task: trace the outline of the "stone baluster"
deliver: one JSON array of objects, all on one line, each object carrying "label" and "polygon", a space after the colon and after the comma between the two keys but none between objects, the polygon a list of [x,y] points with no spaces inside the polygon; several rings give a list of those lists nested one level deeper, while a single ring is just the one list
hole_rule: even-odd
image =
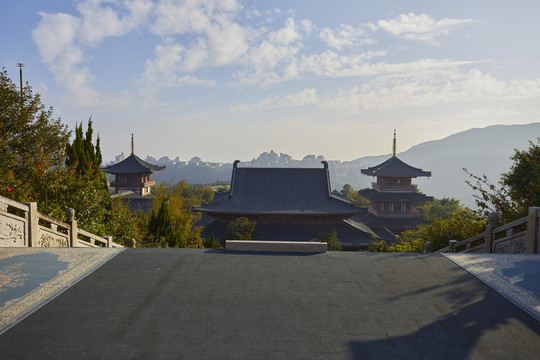
[{"label": "stone baluster", "polygon": [[24,204],[28,206],[29,211],[28,212],[28,234],[29,238],[28,247],[39,247],[38,228],[38,217],[37,202],[29,202]]},{"label": "stone baluster", "polygon": [[70,232],[70,247],[77,247],[78,243],[78,229],[77,222],[75,218],[75,210],[72,208],[67,208],[66,213],[68,225],[69,223],[71,228]]},{"label": "stone baluster", "polygon": [[495,235],[493,231],[497,226],[497,222],[499,218],[498,214],[494,212],[493,212],[489,214],[488,219],[488,224],[486,227],[484,252],[487,253],[492,253],[493,251],[493,244],[495,237]]}]

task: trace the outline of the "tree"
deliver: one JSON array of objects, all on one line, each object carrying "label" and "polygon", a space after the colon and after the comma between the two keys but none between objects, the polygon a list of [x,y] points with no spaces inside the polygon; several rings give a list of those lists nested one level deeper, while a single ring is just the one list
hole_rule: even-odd
[{"label": "tree", "polygon": [[221,244],[216,240],[213,231],[210,238],[210,239],[204,242],[204,247],[207,248],[221,248]]},{"label": "tree", "polygon": [[75,134],[75,138],[72,144],[67,144],[66,149],[67,158],[65,162],[67,166],[75,166],[79,171],[84,172],[88,171],[89,168],[94,169],[99,169],[102,161],[102,157],[100,147],[100,139],[98,134],[95,147],[93,144],[93,133],[92,120],[90,116],[87,129],[85,136],[83,136],[83,129],[82,122],[76,126]]},{"label": "tree", "polygon": [[450,218],[454,214],[461,211],[466,210],[460,204],[459,200],[452,198],[445,197],[441,199],[433,199],[433,201],[429,201],[420,206],[415,207],[419,213],[421,218],[430,221],[437,219],[446,219]]},{"label": "tree", "polygon": [[[172,187],[167,187],[161,183],[154,193],[155,197],[153,203],[152,215],[148,218],[142,215],[140,217],[141,227],[147,229],[142,240],[142,246],[154,246],[185,247],[202,248],[203,244],[201,236],[202,227],[194,225],[198,220],[200,215],[191,212],[191,198],[187,198],[183,195],[188,184],[184,180]],[[153,222],[159,223],[161,227],[168,228],[170,224],[172,239],[168,238],[167,231],[157,231]]]},{"label": "tree", "polygon": [[41,201],[45,195],[43,191],[43,178],[63,164],[65,156],[65,147],[69,139],[70,133],[65,125],[61,123],[59,119],[52,119],[53,108],[46,108],[41,102],[40,95],[32,93],[32,88],[27,84],[23,89],[22,98],[16,86],[8,76],[6,71],[4,67],[0,72],[0,195],[19,201]]},{"label": "tree", "polygon": [[418,208],[423,218],[432,222],[426,225],[421,225],[415,228],[401,232],[395,243],[390,245],[383,240],[377,242],[373,242],[367,250],[371,251],[424,252],[424,247],[426,242],[430,241],[432,252],[448,246],[448,240],[464,240],[483,232],[487,223],[483,218],[476,213],[460,205],[459,200],[451,198],[444,198],[442,199],[434,199],[433,202],[429,202]]},{"label": "tree", "polygon": [[32,89],[28,84],[24,87],[22,99],[17,88],[8,77],[6,72],[4,68],[0,73],[0,194],[20,202],[38,202],[38,210],[61,220],[66,221],[66,207],[74,208],[79,227],[100,236],[115,235],[115,241],[122,242],[137,236],[138,230],[131,214],[119,204],[113,206],[109,195],[106,177],[99,169],[102,160],[98,135],[96,146],[92,144],[93,131],[90,119],[85,138],[82,133],[82,122],[76,129],[73,145],[69,143],[70,131],[57,119],[52,118],[53,108],[46,109],[40,100],[39,94],[33,94]]},{"label": "tree", "polygon": [[227,238],[231,240],[252,240],[252,234],[255,229],[256,223],[251,221],[245,217],[240,217],[233,220],[226,226],[229,231]]},{"label": "tree", "polygon": [[[462,169],[470,176],[472,180],[466,182],[470,187],[479,193],[474,195],[476,203],[479,208],[479,212],[486,217],[492,211],[499,213],[499,223],[506,223],[527,216],[529,207],[534,206],[540,206],[540,146],[529,140],[529,149],[520,151],[516,149],[514,153],[510,158],[513,162],[509,172],[501,174],[501,177],[497,185],[491,183],[485,175],[477,176],[471,173],[466,168]],[[540,144],[540,137],[536,141]]]},{"label": "tree", "polygon": [[159,247],[186,247],[186,242],[181,240],[179,233],[174,229],[168,207],[167,201],[162,201],[160,208],[157,214],[153,211],[152,212],[148,226],[148,234],[153,243]]},{"label": "tree", "polygon": [[347,197],[350,202],[357,206],[362,207],[369,205],[369,200],[359,195],[359,192],[353,188],[350,184],[345,184],[340,192]]},{"label": "tree", "polygon": [[323,232],[318,234],[315,240],[321,242],[326,242],[328,245],[328,250],[331,251],[341,251],[342,247],[338,239],[337,233],[336,230],[332,229],[328,232]]}]

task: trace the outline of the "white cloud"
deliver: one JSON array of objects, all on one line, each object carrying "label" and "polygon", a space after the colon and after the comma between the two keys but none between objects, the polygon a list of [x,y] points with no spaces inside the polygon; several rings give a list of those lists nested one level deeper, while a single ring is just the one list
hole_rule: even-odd
[{"label": "white cloud", "polygon": [[317,90],[313,88],[306,89],[298,93],[270,97],[254,104],[241,104],[232,108],[230,112],[251,112],[310,105],[315,109],[337,111],[350,115],[358,113],[363,110],[386,110],[398,108],[412,108],[438,106],[448,104],[497,102],[540,98],[540,79],[521,81],[500,81],[489,75],[483,74],[478,69],[473,69],[465,73],[461,73],[456,70],[446,70],[439,73],[430,69],[423,73],[414,70],[422,64],[416,64],[410,68],[408,73],[397,76],[378,77],[361,87],[354,86],[348,89],[339,90],[333,94],[318,95]]},{"label": "white cloud", "polygon": [[256,104],[243,104],[237,105],[230,109],[234,113],[243,112],[249,112],[261,110],[266,110],[287,108],[304,106],[317,104],[320,101],[315,89],[309,88],[297,93],[293,93],[284,95],[279,95],[270,97]]},{"label": "white cloud", "polygon": [[402,37],[406,39],[415,40],[428,41],[433,42],[435,38],[442,35],[446,35],[460,25],[473,22],[473,19],[457,19],[443,18],[437,21],[430,16],[426,14],[415,15],[414,13],[409,13],[407,14],[401,14],[397,17],[389,20],[379,20],[376,27],[372,27],[375,29],[381,29],[391,33],[391,34]]},{"label": "white cloud", "polygon": [[349,25],[342,24],[338,29],[331,29],[327,27],[323,28],[319,33],[319,36],[324,43],[328,46],[335,49],[340,50],[346,47],[351,46],[358,44],[364,45],[373,43],[373,40],[364,37],[366,33],[363,29],[358,28],[354,28]]},{"label": "white cloud", "polygon": [[284,27],[275,31],[270,32],[268,36],[269,40],[273,43],[275,43],[287,45],[302,39],[302,35],[299,32],[293,18],[289,17],[287,19]]}]

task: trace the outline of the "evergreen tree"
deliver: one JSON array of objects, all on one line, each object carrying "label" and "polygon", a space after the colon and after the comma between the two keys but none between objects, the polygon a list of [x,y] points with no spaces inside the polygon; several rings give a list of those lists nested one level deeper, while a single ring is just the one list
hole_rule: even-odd
[{"label": "evergreen tree", "polygon": [[3,67],[0,72],[0,195],[19,201],[39,201],[46,196],[43,179],[52,171],[62,164],[65,158],[65,147],[69,139],[70,133],[65,125],[61,123],[59,119],[52,119],[53,110],[44,106],[41,102],[40,95],[32,93],[32,89],[28,84],[23,88],[22,99],[20,92],[8,76],[6,71]]}]

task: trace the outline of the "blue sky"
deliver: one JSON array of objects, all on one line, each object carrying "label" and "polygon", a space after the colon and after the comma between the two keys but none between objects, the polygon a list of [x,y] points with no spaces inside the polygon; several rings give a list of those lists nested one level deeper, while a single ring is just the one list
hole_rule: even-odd
[{"label": "blue sky", "polygon": [[0,64],[18,84],[18,61],[25,63],[24,78],[70,128],[92,116],[95,130],[100,133],[104,158],[107,162],[121,152],[129,153],[131,132],[135,134],[137,155],[180,157],[184,161],[196,155],[207,161],[249,160],[262,152],[273,150],[301,158],[308,154],[323,155],[330,160],[346,160],[391,152],[393,129],[398,130],[398,152],[424,141],[438,139],[463,130],[497,124],[522,124],[540,121],[540,47],[536,38],[540,31],[540,1],[348,1],[134,0],[101,1],[97,0],[0,1]]}]

